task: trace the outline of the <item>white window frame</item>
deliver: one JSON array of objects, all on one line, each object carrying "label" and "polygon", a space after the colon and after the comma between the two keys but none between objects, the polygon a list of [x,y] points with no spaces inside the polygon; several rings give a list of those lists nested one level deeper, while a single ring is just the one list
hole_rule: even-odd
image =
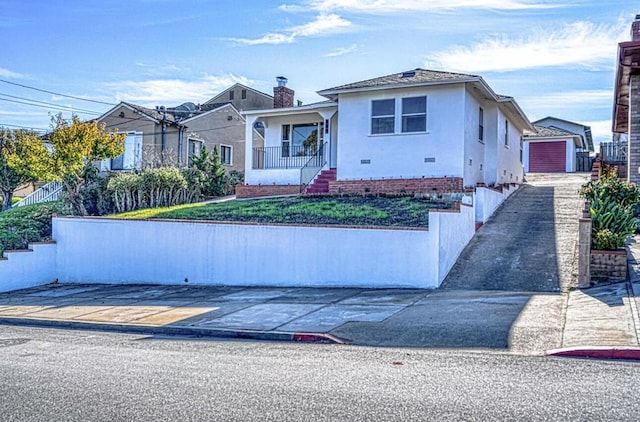
[{"label": "white window frame", "polygon": [[[225,165],[232,166],[233,164],[233,149],[232,145],[220,144],[220,149],[219,154],[221,163]],[[223,158],[222,148],[227,148],[229,149],[229,153],[228,162],[224,161]]]},{"label": "white window frame", "polygon": [[[411,133],[425,133],[427,126],[427,95],[419,95],[421,96],[402,97],[400,102],[401,107],[400,116],[400,132],[404,134]],[[410,99],[414,99],[416,98],[424,98],[425,107],[424,112],[412,113],[404,113],[404,100]],[[404,117],[419,117],[424,116],[424,129],[415,131],[404,130]]]},{"label": "white window frame", "polygon": [[[369,120],[369,136],[411,135],[414,134],[423,134],[428,133],[428,95],[410,95],[388,98],[375,98],[370,101]],[[425,108],[424,112],[414,113],[404,113],[403,108],[403,100],[413,98],[425,98]],[[424,130],[414,131],[403,131],[403,121],[405,117],[412,117],[415,116],[424,116]],[[394,102],[394,114],[380,115],[374,115],[373,112],[375,102],[382,101],[392,101]],[[374,132],[374,119],[388,119],[393,117],[393,131],[387,132]]]},{"label": "white window frame", "polygon": [[482,107],[481,106],[479,107],[478,116],[479,123],[478,128],[478,137],[480,142],[484,143],[484,111]]},{"label": "white window frame", "polygon": [[[381,98],[379,99],[372,99],[370,103],[370,135],[385,135],[394,134],[396,131],[397,98]],[[383,102],[385,101],[393,101],[393,114],[387,114],[373,115],[374,103],[379,102]],[[393,118],[392,132],[374,132],[374,120],[381,119],[388,119]]]},{"label": "white window frame", "polygon": [[505,119],[505,123],[504,128],[505,126],[504,144],[505,148],[509,148],[509,123],[508,119]]},{"label": "white window frame", "polygon": [[[187,162],[189,163],[189,167],[193,166],[191,160],[192,156],[198,155],[202,152],[202,148],[204,144],[204,141],[200,139],[194,138],[188,138],[187,143],[187,155],[188,153]],[[199,144],[198,151],[196,152],[191,152],[191,147],[192,143],[194,145]]]}]

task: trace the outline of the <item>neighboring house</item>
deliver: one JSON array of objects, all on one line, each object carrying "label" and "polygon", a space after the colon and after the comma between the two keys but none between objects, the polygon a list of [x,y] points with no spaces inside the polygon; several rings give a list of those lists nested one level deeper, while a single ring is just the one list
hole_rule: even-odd
[{"label": "neighboring house", "polygon": [[264,146],[247,145],[245,180],[246,185],[237,188],[237,196],[242,197],[297,193],[305,189],[309,192],[353,193],[378,192],[427,192],[462,189],[479,183],[492,184],[519,183],[523,182],[522,135],[526,132],[534,132],[534,128],[513,98],[496,94],[480,76],[420,69],[408,71],[318,91],[329,101],[297,107],[293,106],[293,91],[286,87],[286,80],[279,80],[279,86],[274,89],[274,104],[284,104],[283,108],[245,111],[246,133],[250,134],[257,122],[261,122],[265,128]]},{"label": "neighboring house", "polygon": [[577,150],[586,146],[583,142],[584,138],[579,134],[553,126],[547,127],[538,124],[534,124],[537,133],[524,135],[523,159],[525,172],[575,172],[577,161]]},{"label": "neighboring house", "polygon": [[[245,119],[239,112],[236,105],[250,109],[254,107],[273,107],[273,97],[237,83],[202,105],[197,105],[188,102],[173,108],[160,107],[152,109],[126,102],[122,102],[98,118],[98,122],[106,124],[107,129],[127,134],[125,141],[125,151],[121,156],[102,162],[101,169],[105,171],[136,170],[163,165],[182,166],[189,165],[191,155],[200,153],[204,145],[210,151],[217,147],[222,162],[228,170],[244,171],[245,157]],[[262,135],[255,130],[251,135],[254,144],[262,143]]]},{"label": "neighboring house", "polygon": [[640,184],[640,15],[637,15],[631,27],[631,41],[618,43],[618,57],[614,91],[614,100],[612,126],[612,132],[620,134],[627,134],[627,181]]},{"label": "neighboring house", "polygon": [[580,142],[582,144],[577,147],[577,152],[594,152],[594,147],[591,127],[583,124],[570,121],[550,116],[544,118],[533,122],[532,123],[537,126],[541,126],[553,129],[560,129],[580,136]]},{"label": "neighboring house", "polygon": [[222,92],[203,104],[203,106],[218,103],[231,103],[239,111],[273,108],[273,97],[265,93],[256,90],[238,83]]}]

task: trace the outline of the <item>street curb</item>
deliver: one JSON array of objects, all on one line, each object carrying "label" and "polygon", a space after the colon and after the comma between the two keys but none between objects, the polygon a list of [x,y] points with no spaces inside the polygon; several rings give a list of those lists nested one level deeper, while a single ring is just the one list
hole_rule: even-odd
[{"label": "street curb", "polygon": [[550,350],[544,353],[549,356],[570,357],[577,357],[601,359],[612,359],[635,360],[640,360],[640,347],[634,346],[583,346],[579,347],[567,348]]},{"label": "street curb", "polygon": [[121,324],[94,322],[69,321],[65,320],[51,320],[20,318],[5,318],[0,318],[0,325],[28,326],[64,329],[85,330],[117,332],[133,334],[160,335],[191,336],[233,339],[308,343],[329,344],[349,344],[349,341],[329,334],[319,333],[298,333],[270,331],[240,330],[170,326],[155,326],[128,324]]}]

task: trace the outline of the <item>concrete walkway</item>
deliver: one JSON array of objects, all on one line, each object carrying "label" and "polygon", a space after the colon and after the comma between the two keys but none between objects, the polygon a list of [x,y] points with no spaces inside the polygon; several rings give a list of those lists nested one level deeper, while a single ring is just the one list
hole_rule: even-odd
[{"label": "concrete walkway", "polygon": [[[523,354],[542,354],[552,349],[570,348],[590,350],[601,348],[629,348],[640,359],[640,236],[629,245],[630,281],[582,290],[571,288],[575,275],[577,218],[581,205],[576,192],[583,175],[529,176],[530,184],[509,199],[492,220],[482,228],[446,282],[446,288],[435,290],[324,288],[261,288],[133,285],[58,284],[0,294],[0,324],[18,324],[83,329],[113,330],[146,334],[169,334],[274,340],[341,342],[370,346],[455,348],[485,349]],[[531,224],[533,214],[542,220]],[[511,230],[506,222],[511,222],[518,230]],[[512,231],[516,239],[508,240]]]}]

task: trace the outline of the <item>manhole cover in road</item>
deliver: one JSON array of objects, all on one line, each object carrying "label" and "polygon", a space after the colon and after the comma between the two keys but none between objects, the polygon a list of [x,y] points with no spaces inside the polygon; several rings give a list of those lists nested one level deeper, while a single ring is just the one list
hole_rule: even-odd
[{"label": "manhole cover in road", "polygon": [[30,339],[24,338],[16,338],[12,339],[0,339],[0,348],[14,346],[24,344],[30,341]]}]

